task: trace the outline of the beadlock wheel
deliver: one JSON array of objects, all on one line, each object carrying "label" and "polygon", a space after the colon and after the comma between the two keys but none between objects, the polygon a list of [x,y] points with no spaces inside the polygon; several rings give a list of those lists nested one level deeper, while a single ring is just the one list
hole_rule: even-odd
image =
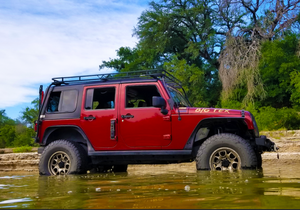
[{"label": "beadlock wheel", "polygon": [[68,174],[68,173],[70,169],[71,164],[71,160],[69,156],[64,152],[62,151],[57,151],[59,152],[55,152],[49,159],[48,164],[48,168],[49,172],[53,175],[63,175]]},{"label": "beadlock wheel", "polygon": [[241,169],[241,161],[240,157],[236,151],[231,148],[226,147],[222,147],[215,150],[210,157],[209,161],[211,170],[237,170]]}]

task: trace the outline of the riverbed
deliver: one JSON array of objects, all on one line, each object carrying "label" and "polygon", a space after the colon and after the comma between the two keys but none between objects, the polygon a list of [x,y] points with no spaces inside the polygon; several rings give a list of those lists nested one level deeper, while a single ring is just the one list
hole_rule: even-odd
[{"label": "riverbed", "polygon": [[60,209],[90,209],[94,208],[117,209],[129,208],[148,209],[163,209],[167,208],[176,209],[203,209],[220,208],[224,209],[241,208],[261,209],[266,208],[289,209],[294,208],[299,209],[300,203],[300,165],[288,166],[280,165],[271,167],[264,165],[262,170],[245,170],[236,172],[204,171],[196,171],[192,165],[187,164],[183,165],[166,165],[130,166],[127,173],[92,173],[81,175],[53,176],[40,176],[35,172],[0,172],[0,208]]},{"label": "riverbed", "polygon": [[[273,208],[280,209],[299,209],[300,203],[300,141],[276,141],[280,149],[278,153],[270,152],[262,155],[263,162],[261,170],[243,170],[234,172],[226,171],[196,171],[195,162],[189,163],[161,165],[129,165],[127,173],[99,173],[91,172],[81,175],[53,176],[40,176],[37,169],[38,155],[34,153],[28,154],[2,154],[1,160],[5,169],[0,172],[0,208],[11,209],[95,209],[204,209],[249,209],[269,209]],[[7,165],[3,164],[7,160]]]}]

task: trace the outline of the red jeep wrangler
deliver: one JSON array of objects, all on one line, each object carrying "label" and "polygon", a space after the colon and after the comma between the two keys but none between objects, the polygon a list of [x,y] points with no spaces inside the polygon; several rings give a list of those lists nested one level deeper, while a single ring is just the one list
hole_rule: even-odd
[{"label": "red jeep wrangler", "polygon": [[36,142],[40,144],[39,152],[41,156],[39,166],[40,175],[56,175],[76,173],[84,173],[94,168],[98,170],[111,170],[117,172],[127,171],[127,164],[157,164],[176,163],[196,161],[197,170],[237,170],[245,168],[260,168],[262,163],[261,154],[265,151],[276,151],[276,145],[264,136],[259,136],[259,131],[253,116],[249,111],[213,108],[200,108],[192,107],[187,99],[178,89],[183,89],[179,81],[165,70],[148,70],[142,71],[53,78],[51,83],[44,93],[42,86],[40,88],[40,101],[39,116],[36,122]]}]

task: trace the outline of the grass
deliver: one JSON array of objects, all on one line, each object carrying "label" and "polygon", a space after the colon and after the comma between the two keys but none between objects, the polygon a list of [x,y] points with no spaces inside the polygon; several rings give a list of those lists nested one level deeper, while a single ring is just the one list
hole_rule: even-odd
[{"label": "grass", "polygon": [[22,147],[18,147],[13,149],[13,153],[18,153],[27,152],[31,152],[32,148],[31,146],[20,146]]}]

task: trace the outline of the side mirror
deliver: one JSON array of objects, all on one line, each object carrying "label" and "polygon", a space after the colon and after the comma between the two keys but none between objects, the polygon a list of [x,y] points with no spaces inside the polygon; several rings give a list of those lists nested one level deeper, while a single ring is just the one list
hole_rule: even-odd
[{"label": "side mirror", "polygon": [[164,108],[166,108],[166,103],[165,99],[161,97],[153,96],[152,99],[152,104],[154,107],[161,108],[161,113],[165,115],[168,113],[168,110]]}]

